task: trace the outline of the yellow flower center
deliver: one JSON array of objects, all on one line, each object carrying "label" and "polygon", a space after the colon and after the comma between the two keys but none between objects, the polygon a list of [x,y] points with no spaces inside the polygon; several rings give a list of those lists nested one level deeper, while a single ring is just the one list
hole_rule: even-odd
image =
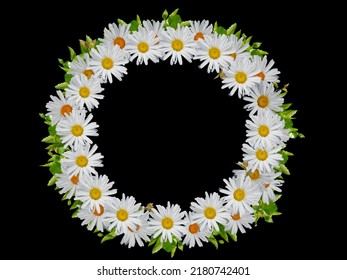
[{"label": "yellow flower center", "polygon": [[82,135],[84,131],[83,127],[80,125],[75,125],[71,127],[71,133],[76,137],[78,137]]},{"label": "yellow flower center", "polygon": [[265,79],[265,74],[263,72],[259,72],[259,73],[255,75],[261,78],[261,80],[263,80]]},{"label": "yellow flower center", "polygon": [[171,229],[172,228],[174,223],[172,219],[169,217],[164,217],[166,218],[162,219],[162,224],[163,228],[167,229]]},{"label": "yellow flower center", "polygon": [[221,52],[217,47],[213,47],[209,49],[209,56],[213,59],[218,59],[220,57],[221,53]]},{"label": "yellow flower center", "polygon": [[249,176],[251,179],[252,180],[256,180],[260,178],[260,173],[258,169],[257,168],[254,172],[249,174]]},{"label": "yellow flower center", "polygon": [[204,39],[204,34],[203,36],[202,32],[197,32],[195,36],[194,35],[194,39],[196,42],[199,38]]},{"label": "yellow flower center", "polygon": [[111,69],[113,67],[113,63],[114,64],[112,59],[108,57],[106,57],[102,59],[102,63],[101,63],[103,68],[107,70]]},{"label": "yellow flower center", "polygon": [[79,93],[82,98],[86,98],[89,97],[90,93],[90,91],[88,87],[81,87],[79,91]]},{"label": "yellow flower center", "polygon": [[127,211],[125,209],[121,209],[117,211],[116,215],[118,220],[122,221],[123,222],[127,220],[129,215]]},{"label": "yellow flower center", "polygon": [[237,83],[242,84],[246,82],[247,80],[247,74],[245,72],[239,71],[241,72],[237,72],[235,75],[235,79]]},{"label": "yellow flower center", "polygon": [[101,190],[99,188],[95,187],[93,187],[89,192],[90,196],[93,200],[97,200],[101,198],[102,194]]},{"label": "yellow flower center", "polygon": [[194,234],[198,233],[200,227],[198,227],[200,226],[196,223],[189,225],[189,228],[188,229],[190,233]]},{"label": "yellow flower center", "polygon": [[258,106],[262,108],[266,108],[268,106],[269,102],[269,100],[267,96],[262,95],[261,97],[260,95],[257,101]]},{"label": "yellow flower center", "polygon": [[88,158],[85,156],[81,155],[81,156],[76,157],[76,161],[75,161],[77,166],[82,167],[83,167],[87,166],[88,162]]},{"label": "yellow flower center", "polygon": [[91,77],[94,73],[91,69],[87,69],[83,71],[83,73],[89,80]]},{"label": "yellow flower center", "polygon": [[77,185],[79,180],[79,176],[77,175],[73,175],[75,176],[72,176],[70,180],[72,184],[73,184]]},{"label": "yellow flower center", "polygon": [[104,212],[104,208],[101,204],[100,207],[100,213],[99,211],[98,213],[96,208],[93,213],[95,216],[101,216]]},{"label": "yellow flower center", "polygon": [[238,201],[242,201],[245,197],[245,193],[243,189],[238,188],[238,189],[235,190],[233,195],[235,200]]},{"label": "yellow flower center", "polygon": [[231,53],[230,55],[235,61],[237,54],[236,53]]},{"label": "yellow flower center", "polygon": [[208,207],[204,210],[204,214],[206,218],[211,219],[215,218],[216,214],[216,210],[212,207]]},{"label": "yellow flower center", "polygon": [[266,188],[267,188],[271,185],[269,183],[265,183],[264,186]]},{"label": "yellow flower center", "polygon": [[258,131],[259,135],[263,137],[264,137],[268,136],[269,132],[270,132],[269,127],[265,125],[261,125],[260,127],[259,125]]},{"label": "yellow flower center", "polygon": [[268,158],[268,154],[266,150],[264,150],[258,149],[256,152],[256,156],[258,160],[263,161],[267,159]]},{"label": "yellow flower center", "polygon": [[60,111],[62,116],[65,116],[65,114],[69,114],[68,115],[72,112],[72,106],[68,105],[70,104],[66,104],[62,106]]},{"label": "yellow flower center", "polygon": [[231,216],[233,220],[236,220],[234,221],[240,220],[240,215],[238,214],[233,215]]},{"label": "yellow flower center", "polygon": [[182,41],[178,39],[176,39],[172,41],[172,48],[176,51],[180,51],[182,50],[184,45]]},{"label": "yellow flower center", "polygon": [[115,38],[113,42],[114,42],[114,45],[117,45],[122,49],[125,47],[126,43],[124,39],[125,38],[120,37],[116,37],[118,38]]},{"label": "yellow flower center", "polygon": [[149,49],[149,47],[147,43],[145,42],[140,42],[137,47],[139,52],[144,53],[146,53]]}]

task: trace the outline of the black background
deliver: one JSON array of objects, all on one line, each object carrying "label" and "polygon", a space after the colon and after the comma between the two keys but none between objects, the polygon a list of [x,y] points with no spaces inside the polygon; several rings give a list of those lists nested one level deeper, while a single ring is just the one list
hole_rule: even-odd
[{"label": "black background", "polygon": [[[273,225],[262,221],[244,234],[238,234],[238,242],[221,245],[217,251],[211,243],[201,248],[185,249],[176,253],[175,259],[329,259],[344,258],[339,250],[341,230],[332,222],[338,211],[329,206],[331,196],[335,198],[337,194],[329,195],[327,178],[317,166],[321,160],[314,134],[317,130],[317,122],[312,110],[315,99],[307,85],[311,82],[307,69],[312,58],[307,55],[308,45],[315,35],[312,21],[306,20],[307,10],[287,4],[277,8],[263,4],[232,3],[228,1],[204,4],[199,1],[151,1],[152,5],[145,1],[109,5],[101,2],[88,5],[83,3],[61,2],[40,7],[23,22],[21,61],[26,67],[23,75],[12,84],[21,94],[20,102],[26,110],[20,117],[22,121],[11,127],[17,133],[13,140],[7,139],[7,145],[15,144],[15,155],[7,157],[5,175],[12,177],[15,183],[8,183],[4,195],[9,204],[3,211],[8,215],[2,231],[5,240],[9,240],[9,250],[0,250],[2,259],[171,259],[164,250],[152,255],[151,248],[128,248],[120,243],[120,237],[102,244],[97,236],[82,226],[80,220],[71,218],[72,213],[53,187],[48,187],[47,183],[51,176],[47,168],[39,166],[47,162],[46,144],[40,141],[49,133],[38,113],[46,113],[45,105],[55,93],[54,86],[63,81],[64,72],[58,67],[58,58],[69,59],[68,45],[79,52],[79,41],[87,35],[94,39],[102,37],[104,27],[120,18],[128,23],[138,15],[143,19],[161,20],[161,14],[166,8],[170,13],[177,8],[183,20],[206,20],[227,27],[236,22],[241,30],[248,35],[253,35],[253,42],[260,41],[280,72],[281,85],[290,83],[285,101],[298,110],[294,124],[307,138],[290,140],[286,149],[294,154],[286,164],[292,175],[284,177],[283,196],[277,203],[282,216],[275,217]],[[199,62],[170,66],[169,60],[155,64],[136,66],[134,62],[127,64],[128,73],[121,82],[115,80],[112,85],[107,85],[99,109],[93,110],[94,120],[100,124],[99,136],[95,141],[104,157],[102,172],[114,182],[119,194],[133,195],[138,202],[166,205],[167,201],[179,204],[187,210],[194,197],[204,197],[205,191],[212,192],[224,186],[223,179],[232,176],[232,170],[237,168],[236,162],[242,159],[241,147],[245,136],[245,120],[248,115],[242,108],[245,103],[236,97],[227,97],[228,90],[221,88],[221,81],[197,66]]]}]

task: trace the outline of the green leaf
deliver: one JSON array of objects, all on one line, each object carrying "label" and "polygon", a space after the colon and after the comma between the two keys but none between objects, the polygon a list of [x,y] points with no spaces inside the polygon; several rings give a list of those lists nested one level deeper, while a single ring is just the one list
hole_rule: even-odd
[{"label": "green leaf", "polygon": [[287,110],[292,104],[293,103],[285,103],[287,104],[283,104],[280,106],[283,110]]},{"label": "green leaf", "polygon": [[172,12],[169,16],[169,19],[171,17],[175,17],[176,16],[178,11],[180,10],[178,8]]},{"label": "green leaf", "polygon": [[56,174],[54,174],[49,181],[47,185],[47,186],[51,186],[55,184],[58,178]]},{"label": "green leaf", "polygon": [[173,258],[177,248],[176,245],[171,251],[171,258]]},{"label": "green leaf", "polygon": [[283,164],[280,164],[279,167],[282,172],[286,175],[290,175],[289,169]]},{"label": "green leaf", "polygon": [[231,238],[234,242],[237,242],[237,235],[236,234],[232,234],[232,232],[231,231],[227,231],[227,233]]},{"label": "green leaf", "polygon": [[118,24],[122,25],[126,25],[126,22],[121,19],[117,19]]},{"label": "green leaf", "polygon": [[183,251],[183,249],[184,247],[182,242],[178,240],[177,242],[177,246],[179,250]]},{"label": "green leaf", "polygon": [[51,165],[49,169],[52,174],[61,173],[61,166],[60,162],[56,162],[58,161],[55,162]]},{"label": "green leaf", "polygon": [[214,26],[213,31],[216,32],[217,32],[218,26],[217,20],[214,24]]},{"label": "green leaf", "polygon": [[271,202],[268,204],[263,204],[263,208],[266,214],[271,215],[275,212],[277,212],[277,208],[278,210],[276,203],[272,201],[273,202]]},{"label": "green leaf", "polygon": [[73,204],[71,205],[70,210],[72,210],[78,208],[79,208],[79,206],[83,204],[82,201],[78,200],[75,200]]},{"label": "green leaf", "polygon": [[173,28],[176,29],[178,24],[181,22],[181,17],[178,15],[176,14],[173,16],[170,15],[168,19],[168,25]]},{"label": "green leaf", "polygon": [[106,241],[114,239],[116,236],[116,228],[114,228],[116,227],[112,228],[112,230],[102,238],[101,243],[101,244],[105,242]]},{"label": "green leaf", "polygon": [[252,48],[254,49],[258,49],[260,47],[262,43],[260,42],[255,42],[252,44]]},{"label": "green leaf", "polygon": [[237,27],[237,24],[235,23],[233,24],[227,29],[226,34],[228,36],[230,36],[232,33],[233,35]]},{"label": "green leaf", "polygon": [[161,243],[160,238],[158,238],[152,250],[152,254],[156,253],[162,249],[163,247],[163,243]]},{"label": "green leaf", "polygon": [[149,241],[148,246],[151,246],[152,245],[157,241],[158,237],[157,238],[153,238]]},{"label": "green leaf", "polygon": [[297,112],[297,110],[284,110],[286,111],[279,112],[279,115],[284,119],[291,119]]},{"label": "green leaf", "polygon": [[239,39],[241,35],[241,30],[240,30],[234,35]]},{"label": "green leaf", "polygon": [[219,230],[219,235],[227,242],[229,242],[228,236],[223,225],[221,224],[219,224],[220,232]]},{"label": "green leaf", "polygon": [[218,243],[216,239],[212,234],[209,238],[208,236],[208,240],[216,247],[217,250],[218,248]]},{"label": "green leaf", "polygon": [[77,218],[77,217],[79,210],[80,209],[76,209],[76,211],[72,214],[72,218]]},{"label": "green leaf", "polygon": [[221,34],[225,34],[226,36],[227,32],[227,31],[224,27],[220,26],[219,26],[216,31],[216,33]]},{"label": "green leaf", "polygon": [[74,50],[70,47],[68,47],[70,54],[70,60],[72,61],[76,58],[76,54]]},{"label": "green leaf", "polygon": [[64,83],[60,83],[55,86],[55,89],[62,90],[66,89],[69,85],[67,82],[62,82]]},{"label": "green leaf", "polygon": [[166,20],[168,16],[168,11],[165,9],[163,13],[162,12],[162,16],[163,20]]},{"label": "green leaf", "polygon": [[173,248],[177,246],[177,244],[173,239],[173,242],[171,243],[168,241],[164,242],[163,244],[163,248],[166,252],[170,252],[174,249]]},{"label": "green leaf", "polygon": [[55,143],[56,141],[55,142],[55,137],[52,135],[50,135],[46,137],[41,140],[42,142],[47,143]]},{"label": "green leaf", "polygon": [[138,31],[138,28],[139,24],[137,20],[133,20],[130,22],[130,26],[129,31],[131,32]]}]

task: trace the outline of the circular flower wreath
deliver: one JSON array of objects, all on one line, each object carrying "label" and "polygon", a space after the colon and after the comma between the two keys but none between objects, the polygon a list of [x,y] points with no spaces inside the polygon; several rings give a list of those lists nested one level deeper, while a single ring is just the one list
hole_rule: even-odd
[{"label": "circular flower wreath", "polygon": [[[267,58],[267,52],[259,49],[261,42],[250,43],[251,39],[240,31],[236,32],[237,24],[233,24],[227,29],[205,20],[199,21],[182,21],[177,9],[170,14],[165,10],[160,21],[150,20],[140,20],[139,16],[128,24],[119,19],[117,23],[111,23],[104,30],[104,37],[93,41],[89,36],[80,41],[81,54],[77,54],[70,46],[70,61],[59,60],[60,66],[65,72],[65,81],[56,86],[56,93],[46,105],[47,113],[40,115],[48,126],[49,135],[41,141],[48,144],[47,150],[50,157],[46,165],[53,175],[47,185],[54,185],[73,211],[72,217],[80,218],[88,230],[92,230],[101,238],[101,242],[121,236],[120,243],[129,247],[151,245],[153,254],[163,249],[173,256],[177,248],[183,250],[184,246],[195,247],[210,242],[216,247],[232,239],[236,241],[238,232],[243,233],[261,218],[270,223],[274,215],[279,215],[276,202],[279,198],[283,181],[282,174],[290,175],[285,165],[291,153],[285,150],[286,142],[291,138],[304,137],[293,125],[293,116],[297,110],[290,110],[291,103],[284,104],[284,97],[287,92],[287,85],[279,88],[279,71],[274,66],[274,61]],[[242,147],[243,155],[242,162],[238,162],[239,169],[233,170],[233,176],[223,180],[226,186],[217,192],[210,193],[206,192],[204,197],[197,197],[191,204],[189,210],[183,211],[178,204],[157,205],[150,203],[146,205],[137,202],[133,196],[116,196],[117,191],[108,177],[97,172],[96,168],[103,166],[102,162],[103,156],[90,138],[97,136],[98,123],[92,121],[93,117],[91,111],[98,107],[99,100],[103,99],[103,84],[112,82],[115,77],[120,81],[127,72],[126,64],[133,61],[139,64],[157,63],[168,58],[172,64],[196,60],[201,62],[199,68],[207,68],[207,73],[215,73],[222,82],[222,88],[228,88],[230,97],[236,93],[247,103],[243,108],[249,112],[249,118],[246,122],[247,138]]]}]

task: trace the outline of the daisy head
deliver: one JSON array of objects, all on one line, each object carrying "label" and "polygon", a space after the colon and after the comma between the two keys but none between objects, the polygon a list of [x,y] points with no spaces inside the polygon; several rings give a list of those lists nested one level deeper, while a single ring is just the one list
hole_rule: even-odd
[{"label": "daisy head", "polygon": [[109,44],[115,46],[119,46],[120,50],[124,51],[126,50],[128,37],[130,33],[130,24],[123,24],[109,23],[108,28],[104,28],[104,38],[101,38],[100,41],[106,44]]},{"label": "daisy head", "polygon": [[65,195],[67,199],[70,199],[75,196],[75,194],[78,188],[80,188],[80,183],[78,174],[71,177],[65,170],[62,170],[62,173],[56,173],[57,177],[56,186],[60,189],[58,193],[63,194]]},{"label": "daisy head", "polygon": [[253,185],[249,177],[243,173],[238,174],[238,175],[228,179],[228,180],[225,179],[223,180],[226,185],[225,188],[221,188],[219,191],[225,195],[223,198],[226,203],[226,206],[231,208],[233,213],[239,213],[241,216],[248,211],[249,212],[254,212],[252,205],[258,205],[261,193],[260,192],[256,185]]},{"label": "daisy head", "polygon": [[223,224],[227,220],[228,216],[224,203],[224,200],[221,199],[219,194],[215,192],[211,194],[205,193],[205,198],[200,197],[196,198],[196,202],[192,202],[190,208],[192,211],[192,219],[203,229],[211,230],[215,229],[219,232],[219,227],[218,223]]},{"label": "daisy head", "polygon": [[241,37],[239,38],[233,34],[231,34],[228,38],[228,44],[230,48],[230,51],[229,56],[234,60],[237,58],[247,58],[247,59],[251,58],[251,56],[247,49],[249,46],[249,44],[244,42],[243,38]]},{"label": "daisy head", "polygon": [[225,230],[230,231],[231,231],[232,234],[236,235],[239,230],[242,234],[246,232],[245,228],[251,229],[251,224],[254,223],[255,219],[253,213],[251,213],[247,211],[242,214],[244,215],[240,215],[239,213],[231,211],[230,216],[226,225]]},{"label": "daisy head", "polygon": [[260,181],[259,187],[261,191],[262,195],[261,198],[263,202],[267,204],[273,201],[276,201],[276,196],[275,192],[277,193],[282,192],[281,188],[280,188],[284,182],[284,181],[278,178],[281,174],[280,172],[270,172],[268,173],[264,173],[261,180]]},{"label": "daisy head", "polygon": [[124,232],[124,234],[120,243],[126,245],[128,245],[128,248],[134,247],[136,244],[141,247],[145,246],[144,245],[144,242],[149,242],[150,240],[150,235],[151,233],[148,228],[149,224],[148,219],[149,221],[149,213],[150,212],[146,211],[139,217],[140,223],[136,225],[136,229],[134,230],[128,227]]},{"label": "daisy head", "polygon": [[256,84],[250,89],[249,96],[244,96],[244,100],[250,102],[243,107],[247,110],[252,112],[249,114],[256,114],[257,112],[270,110],[276,112],[284,111],[281,106],[284,102],[284,98],[280,96],[281,92],[280,90],[276,90],[273,84],[262,81],[258,84]]},{"label": "daisy head", "polygon": [[260,70],[256,75],[260,77],[262,81],[264,81],[270,83],[278,83],[280,82],[279,77],[280,72],[277,68],[273,68],[274,64],[274,60],[267,61],[267,57],[266,55],[262,57],[255,55],[253,58],[254,63],[258,66],[255,67]]},{"label": "daisy head", "polygon": [[88,79],[90,79],[93,75],[94,73],[90,66],[90,57],[88,53],[85,53],[82,55],[77,56],[75,60],[71,62],[70,61],[69,69],[68,73],[73,75],[73,76],[77,75],[81,75],[83,74]]},{"label": "daisy head", "polygon": [[210,36],[206,36],[205,40],[198,40],[197,43],[196,54],[193,58],[198,59],[203,62],[199,66],[200,69],[208,65],[207,72],[215,71],[219,73],[221,69],[226,69],[231,61],[230,53],[231,49],[228,43],[228,38],[225,34],[220,35],[215,33]]},{"label": "daisy head", "polygon": [[121,81],[123,76],[127,73],[127,68],[123,66],[128,63],[128,59],[126,59],[123,53],[118,45],[108,44],[102,44],[104,45],[99,45],[95,48],[91,49],[91,59],[90,64],[92,69],[97,77],[100,77],[103,82],[108,80],[111,84],[113,81],[113,77],[114,77]]},{"label": "daisy head", "polygon": [[124,233],[128,231],[128,229],[135,231],[141,223],[140,217],[143,215],[143,208],[140,203],[136,203],[135,197],[131,196],[127,196],[123,193],[121,199],[115,198],[110,206],[109,210],[106,214],[106,220],[109,224],[109,231],[115,228],[117,236]]},{"label": "daisy head", "polygon": [[145,20],[143,20],[142,23],[144,28],[149,32],[151,31],[154,32],[154,35],[157,40],[158,40],[157,44],[160,44],[161,36],[161,34],[164,29],[163,27],[165,22],[163,21]]},{"label": "daisy head", "polygon": [[159,57],[161,57],[161,52],[159,44],[159,40],[155,33],[140,26],[139,27],[138,31],[134,31],[133,33],[129,35],[129,45],[128,50],[130,54],[130,61],[133,61],[136,57],[136,64],[138,65],[143,63],[148,66],[149,59],[155,63],[159,62]]},{"label": "daisy head", "polygon": [[194,41],[193,36],[188,26],[182,26],[178,25],[176,29],[169,27],[162,31],[162,40],[160,44],[164,53],[163,60],[165,60],[171,56],[170,63],[172,65],[177,63],[177,60],[180,65],[184,64],[182,57],[186,59],[187,61],[191,62],[193,56],[195,52],[195,47],[196,45]]},{"label": "daisy head", "polygon": [[212,35],[213,29],[213,25],[208,22],[210,21],[206,20],[198,21],[192,21],[191,19],[190,24],[190,29],[192,34],[195,41],[197,41],[200,39],[205,40],[205,37]]},{"label": "daisy head", "polygon": [[93,116],[90,113],[87,117],[85,111],[78,111],[74,110],[70,115],[66,115],[66,118],[60,121],[57,125],[56,129],[57,133],[61,138],[62,144],[63,142],[65,149],[67,146],[77,148],[78,144],[83,146],[87,143],[91,144],[92,142],[89,136],[98,136],[97,129],[99,125],[94,122],[91,122]]},{"label": "daisy head", "polygon": [[223,70],[225,76],[222,81],[222,88],[227,88],[231,89],[229,95],[232,96],[237,90],[239,98],[245,95],[249,95],[251,87],[260,82],[261,78],[255,75],[259,73],[259,69],[257,69],[255,64],[250,59],[246,58],[238,58],[231,62],[228,68]]},{"label": "daisy head", "polygon": [[193,247],[197,244],[200,247],[204,246],[202,242],[208,242],[208,238],[212,233],[212,231],[207,228],[202,229],[198,223],[193,220],[192,216],[192,212],[189,212],[186,218],[185,227],[185,233],[184,231],[185,236],[183,241],[183,245],[189,245],[189,248]]},{"label": "daisy head", "polygon": [[269,148],[263,148],[256,146],[254,147],[244,143],[242,147],[243,153],[244,151],[243,157],[243,161],[247,161],[252,171],[252,172],[257,169],[261,172],[269,172],[273,171],[273,168],[279,165],[279,164],[283,159],[282,155],[278,152],[283,148],[280,146]]},{"label": "daisy head", "polygon": [[112,189],[114,182],[110,182],[106,175],[91,175],[89,176],[85,176],[81,181],[81,187],[77,189],[76,196],[76,200],[80,200],[83,204],[82,204],[81,208],[89,208],[93,211],[95,210],[99,213],[103,212],[106,204],[114,199],[113,195],[117,193],[117,189]]},{"label": "daisy head", "polygon": [[168,241],[172,243],[174,237],[180,240],[184,232],[184,220],[185,212],[181,212],[180,206],[176,204],[171,205],[169,201],[166,207],[159,205],[156,206],[156,208],[152,208],[150,213],[149,228],[153,234],[153,239],[161,235],[160,239],[162,243]]},{"label": "daisy head", "polygon": [[95,167],[103,167],[102,161],[103,155],[100,153],[96,153],[97,147],[95,143],[92,147],[88,142],[85,146],[79,145],[75,151],[75,149],[69,150],[64,152],[62,156],[61,161],[62,168],[66,168],[66,172],[69,174],[69,178],[71,178],[75,175],[78,175],[80,179],[86,175],[97,174]]},{"label": "daisy head", "polygon": [[89,78],[83,74],[77,74],[72,78],[66,91],[67,95],[76,103],[79,108],[87,107],[88,111],[91,111],[94,107],[98,107],[99,103],[98,99],[103,99],[104,95],[99,94],[105,89],[101,87],[100,79],[93,77]]},{"label": "daisy head", "polygon": [[67,98],[65,98],[64,94],[59,90],[56,91],[56,92],[58,96],[59,97],[50,95],[51,99],[51,101],[49,101],[46,105],[47,111],[46,115],[51,117],[51,122],[53,126],[59,122],[61,120],[66,118],[66,115],[69,115],[74,109],[74,103],[71,99]]}]

